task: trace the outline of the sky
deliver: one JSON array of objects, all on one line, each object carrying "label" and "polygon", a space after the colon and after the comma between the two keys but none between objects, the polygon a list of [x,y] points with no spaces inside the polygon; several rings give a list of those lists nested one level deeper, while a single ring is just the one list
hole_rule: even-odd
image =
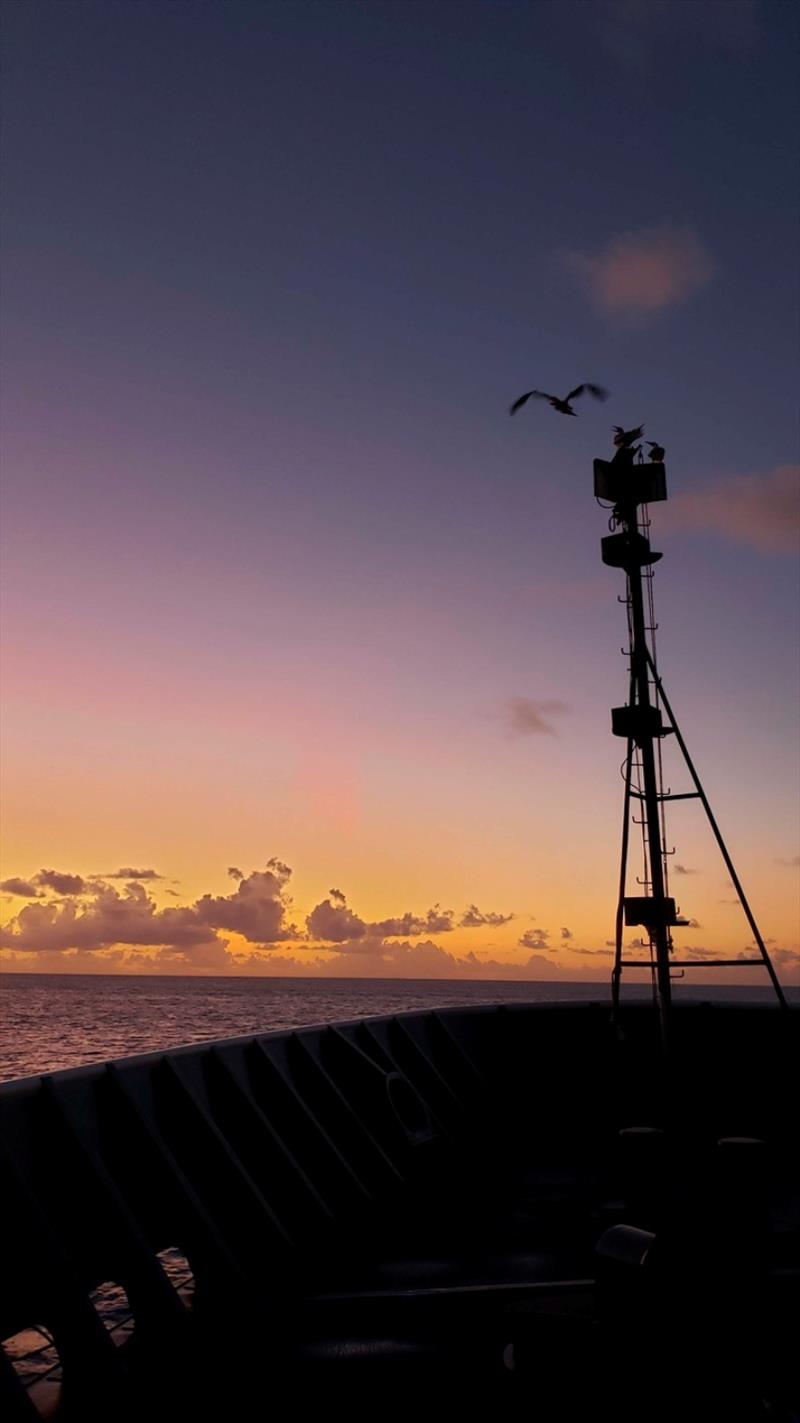
[{"label": "sky", "polygon": [[[798,582],[798,9],[781,0],[61,0],[5,6],[4,149],[2,954],[6,968],[53,972],[271,973],[605,979],[610,969],[622,818],[621,743],[610,736],[610,709],[627,698],[621,576],[599,560],[607,515],[592,498],[592,458],[611,452],[611,424],[639,425],[667,447],[668,503],[652,507],[660,673],[783,981],[800,982],[800,588]],[[701,810],[690,800],[670,808],[671,888],[691,926],[676,932],[676,949],[699,962],[751,952],[747,927]],[[583,380],[609,388],[606,405],[583,396],[572,421],[535,400],[509,420],[508,404],[530,386],[561,395]],[[672,790],[690,788],[672,745],[664,769]]]}]

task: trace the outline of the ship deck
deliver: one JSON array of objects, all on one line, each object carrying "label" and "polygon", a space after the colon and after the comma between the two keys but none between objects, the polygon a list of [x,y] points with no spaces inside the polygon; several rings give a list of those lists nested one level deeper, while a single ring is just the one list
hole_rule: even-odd
[{"label": "ship deck", "polygon": [[[553,1420],[594,1416],[649,1417],[791,1418],[798,1403],[793,1341],[800,1326],[800,1129],[796,1104],[799,1012],[701,1003],[676,1009],[670,1062],[662,1062],[653,1014],[645,1004],[627,1007],[616,1032],[605,1004],[525,1005],[410,1014],[211,1043],[0,1086],[0,1154],[5,1226],[0,1311],[0,1399],[10,1420],[49,1416],[68,1420],[268,1416],[280,1398],[299,1408],[324,1405],[364,1418],[402,1406]],[[44,1330],[52,1353],[24,1377],[16,1356],[28,1331]]]}]

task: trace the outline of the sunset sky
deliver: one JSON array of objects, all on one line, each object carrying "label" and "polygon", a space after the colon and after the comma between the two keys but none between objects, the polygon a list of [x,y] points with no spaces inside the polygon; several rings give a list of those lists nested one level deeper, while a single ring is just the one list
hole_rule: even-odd
[{"label": "sunset sky", "polygon": [[[27,970],[607,978],[617,889],[624,744],[610,736],[610,708],[627,698],[623,578],[599,560],[607,516],[592,499],[592,460],[611,451],[611,424],[638,425],[666,445],[670,502],[653,507],[659,662],[668,692],[782,979],[800,982],[800,668],[798,348],[797,7],[783,0],[388,0],[31,0],[5,6],[4,146],[3,935],[5,966]],[[672,889],[692,927],[675,932],[682,957],[743,954],[751,936],[702,813],[691,800],[671,807]],[[531,385],[562,394],[582,380],[610,388],[607,405],[584,398],[573,421],[534,401],[509,420],[508,403]],[[665,772],[673,791],[690,787],[672,745]]]}]

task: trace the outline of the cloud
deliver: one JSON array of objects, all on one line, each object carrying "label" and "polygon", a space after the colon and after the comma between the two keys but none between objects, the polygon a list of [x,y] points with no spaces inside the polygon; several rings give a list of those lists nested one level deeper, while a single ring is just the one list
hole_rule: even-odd
[{"label": "cloud", "polygon": [[755,0],[661,0],[595,0],[592,13],[603,46],[623,68],[632,73],[638,72],[649,77],[657,66],[662,73],[665,63],[674,57],[681,64],[702,48],[721,50],[734,54],[747,52],[759,34]]},{"label": "cloud", "polygon": [[698,871],[690,867],[686,867],[680,863],[676,863],[673,868],[675,873],[682,876],[694,875],[698,873]]},{"label": "cloud", "polygon": [[598,949],[592,949],[577,947],[571,947],[570,952],[577,955],[586,956],[599,956],[608,957],[613,956],[613,950],[608,948]]},{"label": "cloud", "polygon": [[[110,884],[101,881],[87,888],[80,876],[54,876],[75,881],[82,887],[58,902],[29,904],[0,931],[0,946],[17,951],[34,952],[105,949],[120,944],[163,947],[184,953],[191,949],[194,960],[201,949],[207,960],[212,944],[225,948],[216,931],[229,930],[261,945],[298,937],[295,926],[286,923],[287,902],[285,891],[291,871],[278,860],[270,860],[265,870],[246,876],[230,896],[204,895],[191,906],[158,908],[144,886],[134,881],[127,884],[123,894]],[[46,872],[51,882],[55,872]]]},{"label": "cloud", "polygon": [[111,880],[125,880],[148,881],[162,880],[165,877],[151,868],[139,869],[127,867],[123,867],[112,874],[107,874],[101,878]]},{"label": "cloud", "polygon": [[561,940],[565,942],[571,941],[573,939],[573,935],[569,928],[565,927],[561,927],[560,932]]},{"label": "cloud", "polygon": [[733,476],[706,488],[677,494],[664,508],[663,528],[668,531],[699,533],[708,532],[766,553],[797,553],[800,549],[800,464],[784,464],[765,474]]},{"label": "cloud", "polygon": [[499,927],[513,920],[514,914],[504,915],[500,913],[492,912],[482,913],[475,904],[470,904],[459,921],[459,927],[466,928],[475,928],[485,926]]},{"label": "cloud", "polygon": [[593,305],[602,313],[614,316],[653,316],[666,309],[684,303],[709,282],[714,274],[714,263],[692,230],[685,227],[664,226],[620,235],[611,239],[595,254],[571,252],[564,255],[565,265],[573,272]]},{"label": "cloud", "polygon": [[[309,938],[317,942],[340,944],[357,941],[368,937],[379,941],[399,937],[413,938],[428,934],[451,932],[455,927],[453,911],[436,904],[420,916],[410,911],[378,921],[366,921],[348,906],[345,896],[340,890],[330,890],[328,898],[315,906],[307,917],[306,922]],[[493,913],[483,914],[472,904],[461,919],[459,927],[497,926],[509,922],[512,917]]]},{"label": "cloud", "polygon": [[347,906],[344,896],[339,891],[331,890],[329,898],[316,905],[307,917],[306,924],[310,938],[319,941],[339,943],[361,939],[367,935],[367,923]]},{"label": "cloud", "polygon": [[86,887],[86,881],[79,875],[73,875],[68,873],[42,869],[34,878],[35,883],[63,895],[72,895],[84,893]]},{"label": "cloud", "polygon": [[40,898],[40,892],[33,883],[29,882],[17,877],[12,877],[0,882],[0,890],[5,891],[16,896],[30,898]]},{"label": "cloud", "polygon": [[[450,933],[456,927],[454,912],[435,904],[421,916],[410,911],[378,921],[367,921],[350,908],[343,893],[338,890],[331,890],[328,897],[313,908],[306,920],[308,935],[312,941],[341,945],[367,939],[381,942],[392,938],[414,938],[429,934]],[[480,911],[475,904],[470,904],[457,923],[459,928],[499,927],[511,921],[514,915]]]},{"label": "cloud", "polygon": [[508,730],[514,735],[521,736],[540,734],[555,735],[556,729],[547,718],[565,713],[568,709],[564,703],[558,700],[538,701],[520,696],[515,696],[509,699],[505,709],[505,718]]},{"label": "cloud", "polygon": [[[800,867],[800,854],[791,858],[776,857],[776,863],[788,868],[795,868]],[[4,884],[2,887],[7,887]]]},{"label": "cloud", "polygon": [[[227,896],[213,896],[206,894],[196,901],[193,911],[198,922],[212,928],[235,932],[254,942],[271,943],[299,937],[295,926],[286,924],[285,915],[287,906],[284,894],[291,872],[282,862],[272,858],[264,871],[252,873],[239,881],[234,892]],[[164,909],[163,914],[172,912]]]},{"label": "cloud", "polygon": [[232,866],[227,869],[228,876],[238,881],[244,880],[244,874],[240,869],[234,866]]},{"label": "cloud", "polygon": [[529,949],[550,951],[551,947],[548,943],[549,931],[537,928],[533,928],[525,931],[518,941],[520,947],[529,948]]},{"label": "cloud", "polygon": [[414,937],[426,933],[440,933],[453,931],[453,911],[442,910],[438,904],[427,911],[424,916],[415,916],[410,911],[401,916],[371,923],[368,927],[370,933],[385,937],[409,936]]},{"label": "cloud", "polygon": [[159,945],[173,944],[181,947],[209,940],[213,937],[205,926],[199,924],[192,908],[169,908],[159,911],[143,886],[133,883],[122,894],[110,885],[95,886],[91,898],[83,902],[74,898],[27,905],[0,933],[0,946],[31,952],[61,951],[75,949],[97,950],[118,944]]}]

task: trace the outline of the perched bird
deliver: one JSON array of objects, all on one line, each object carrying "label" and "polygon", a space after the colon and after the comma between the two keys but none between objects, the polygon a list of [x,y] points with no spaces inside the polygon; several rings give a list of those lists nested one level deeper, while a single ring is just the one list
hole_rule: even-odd
[{"label": "perched bird", "polygon": [[614,426],[612,427],[615,432],[613,442],[616,449],[630,449],[643,435],[644,425],[625,431],[621,426]]},{"label": "perched bird", "polygon": [[577,414],[571,407],[570,402],[580,396],[586,391],[599,400],[607,400],[608,392],[597,384],[583,383],[574,389],[563,399],[548,394],[537,390],[528,391],[520,397],[511,405],[509,413],[513,415],[519,409],[531,398],[541,398],[547,400],[553,408],[561,414],[573,416]]},{"label": "perched bird", "polygon": [[665,455],[665,448],[655,442],[647,441],[650,451],[650,459],[654,462],[663,462]]}]

